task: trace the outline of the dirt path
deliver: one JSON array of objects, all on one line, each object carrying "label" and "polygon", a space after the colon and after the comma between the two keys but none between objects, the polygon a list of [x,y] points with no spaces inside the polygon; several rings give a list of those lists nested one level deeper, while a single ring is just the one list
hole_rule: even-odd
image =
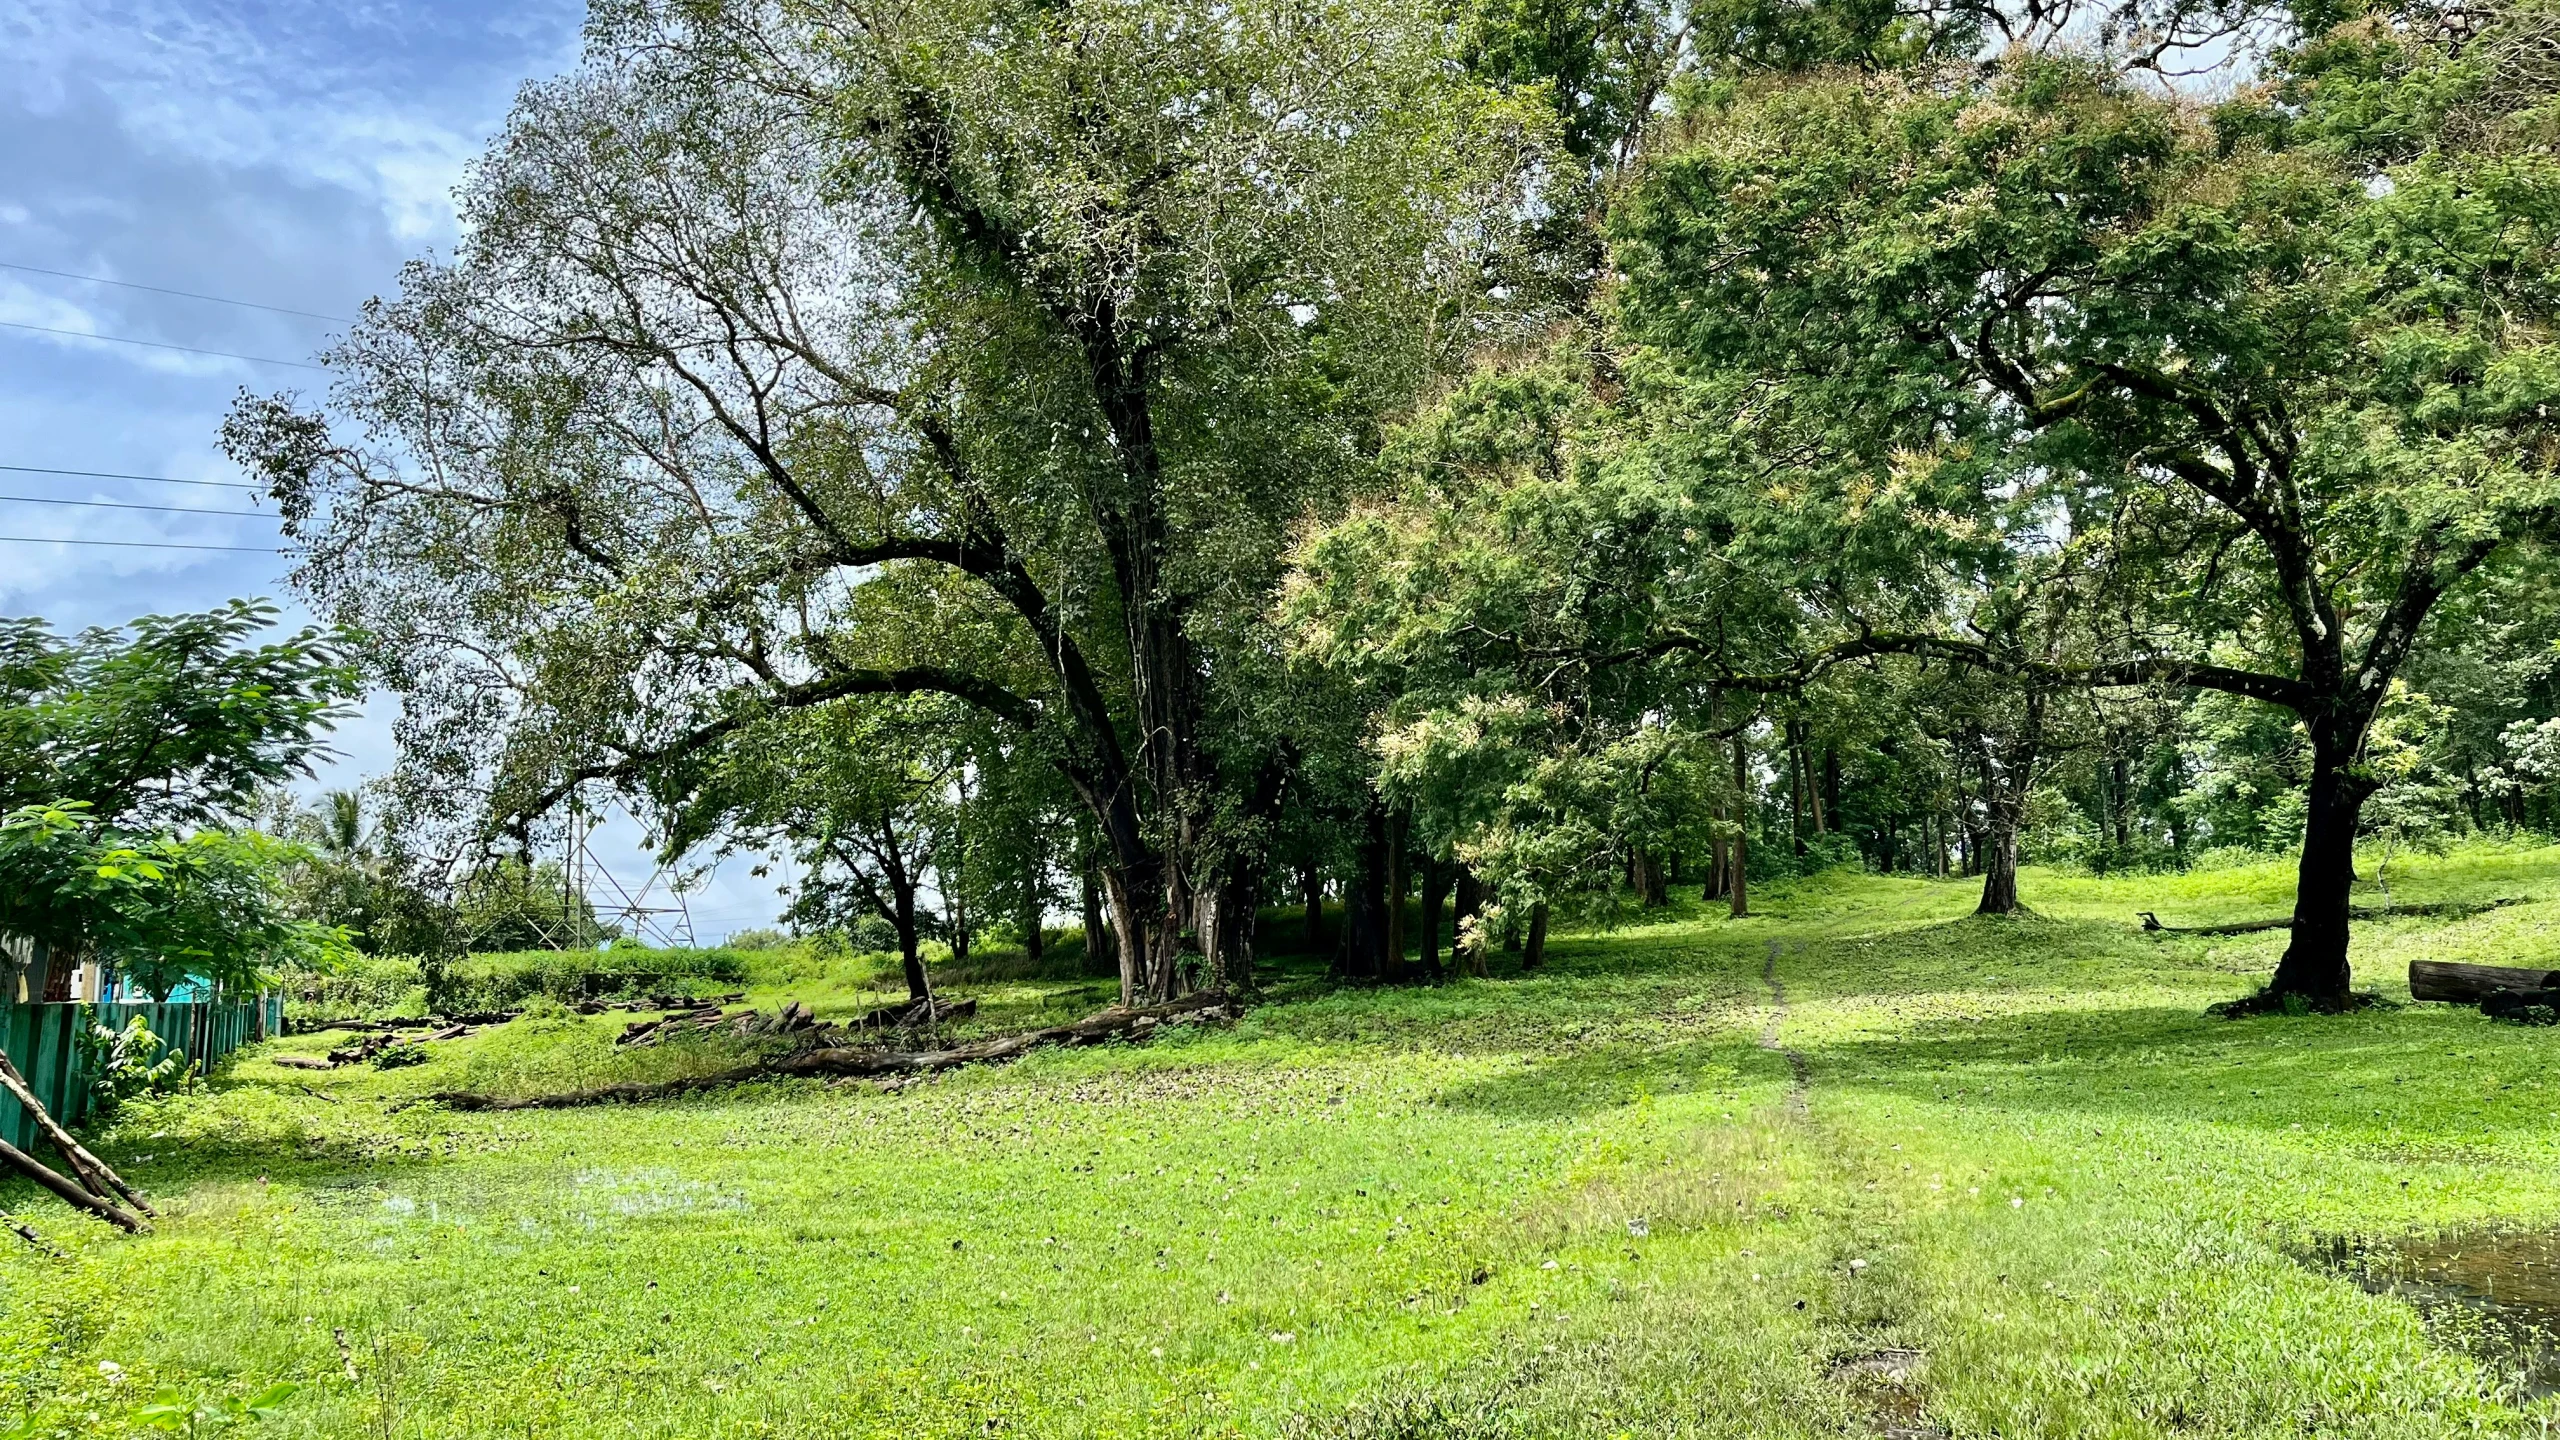
[{"label": "dirt path", "polygon": [[[1785,988],[1776,975],[1777,962],[1787,942],[1774,938],[1768,941],[1762,977],[1770,992],[1772,1012],[1758,1038],[1759,1047],[1782,1054],[1789,1067],[1793,1079],[1786,1098],[1789,1114],[1801,1116],[1806,1108],[1806,1096],[1810,1080],[1808,1063],[1801,1053],[1782,1044],[1780,1038],[1781,1029],[1788,1015],[1788,1003]],[[1804,942],[1796,941],[1795,948],[1801,952]]]}]

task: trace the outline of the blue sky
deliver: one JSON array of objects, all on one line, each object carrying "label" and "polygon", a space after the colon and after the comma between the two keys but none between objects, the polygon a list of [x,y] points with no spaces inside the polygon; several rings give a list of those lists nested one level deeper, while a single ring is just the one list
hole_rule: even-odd
[{"label": "blue sky", "polygon": [[[47,269],[343,317],[391,285],[405,259],[450,248],[455,228],[451,192],[524,80],[565,70],[575,57],[581,8],[554,0],[239,4],[17,0],[0,13],[0,265],[0,291],[0,464],[236,482],[214,441],[222,413],[239,389],[319,391],[322,372],[83,338],[109,336],[303,362],[339,327],[331,322],[33,273]],[[64,629],[266,595],[293,609],[269,518],[65,506],[0,500],[0,536],[251,547],[251,553],[0,542],[0,614],[45,616]],[[0,471],[0,495],[240,510],[257,508],[249,491]],[[772,891],[735,863],[693,899],[704,938],[771,920]],[[375,696],[364,719],[343,729],[325,784],[344,785],[389,766],[392,698]],[[650,871],[627,820],[598,835],[597,850],[633,889]]]}]

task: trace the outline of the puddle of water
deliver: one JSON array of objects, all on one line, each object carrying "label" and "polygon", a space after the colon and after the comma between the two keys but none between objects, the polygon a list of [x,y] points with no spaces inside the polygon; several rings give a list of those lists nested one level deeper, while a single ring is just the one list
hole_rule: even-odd
[{"label": "puddle of water", "polygon": [[2512,1373],[2524,1399],[2560,1394],[2560,1229],[2480,1228],[2394,1238],[2336,1237],[2321,1244],[2311,1256],[2320,1267],[2353,1280],[2370,1293],[2392,1296],[2414,1305],[2432,1336]]}]

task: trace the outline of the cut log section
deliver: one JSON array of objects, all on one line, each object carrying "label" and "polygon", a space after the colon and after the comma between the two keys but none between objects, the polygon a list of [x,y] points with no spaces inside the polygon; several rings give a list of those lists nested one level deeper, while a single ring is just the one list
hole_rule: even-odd
[{"label": "cut log section", "polygon": [[1093,1044],[1121,1037],[1138,1038],[1169,1022],[1232,1018],[1237,1003],[1222,991],[1203,991],[1163,1005],[1131,1009],[1110,1008],[1076,1022],[935,1051],[894,1052],[821,1045],[699,1077],[667,1082],[630,1082],[550,1095],[507,1098],[469,1092],[441,1092],[425,1098],[457,1110],[494,1111],[574,1107],[621,1101],[643,1101],[774,1076],[882,1076],[924,1073],[1014,1058],[1039,1047]]},{"label": "cut log section", "polygon": [[2412,961],[2409,970],[2409,984],[2414,1000],[2477,1003],[2501,993],[2539,992],[2560,988],[2560,970],[2532,969],[2437,961]]}]

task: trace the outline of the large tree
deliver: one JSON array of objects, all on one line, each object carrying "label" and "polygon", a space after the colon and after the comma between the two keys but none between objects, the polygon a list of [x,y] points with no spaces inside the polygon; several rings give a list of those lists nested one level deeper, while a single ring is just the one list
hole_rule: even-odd
[{"label": "large tree", "polygon": [[945,693],[1044,743],[1097,826],[1126,993],[1159,997],[1177,985],[1176,938],[1206,901],[1250,914],[1249,877],[1222,871],[1219,829],[1272,787],[1270,740],[1231,678],[1269,647],[1256,626],[1288,525],[1354,484],[1377,416],[1483,333],[1548,121],[1462,78],[1436,7],[1399,0],[1022,7],[999,3],[635,4],[601,6],[576,73],[529,89],[464,191],[466,238],[449,264],[419,264],[331,358],[341,378],[326,413],[281,398],[244,400],[226,430],[232,452],[270,477],[311,560],[300,581],[323,610],[364,623],[408,709],[402,725],[412,790],[483,817],[535,817],[595,780],[668,799],[668,779],[764,716],[880,694]]},{"label": "large tree", "polygon": [[2560,166],[2543,143],[2549,59],[2540,15],[2516,10],[2471,43],[2373,21],[2291,56],[2281,86],[2211,110],[2125,84],[2088,60],[2022,55],[1998,71],[1820,75],[1729,90],[1695,112],[1618,214],[1621,310],[1631,334],[1699,383],[1753,399],[1727,415],[1824,454],[1834,495],[1960,480],[1989,494],[2043,496],[2043,519],[2013,543],[2060,535],[2105,551],[2109,608],[2073,652],[2051,657],[1950,628],[1892,629],[1846,605],[1830,608],[1841,637],[1800,664],[1894,651],[1939,656],[2051,686],[2184,685],[2223,691],[2292,712],[2309,739],[2307,813],[2292,938],[2267,995],[2347,1003],[2349,890],[2359,809],[2376,784],[2363,752],[2374,715],[2443,599],[2483,568],[2553,539],[2560,520],[2560,351],[2551,341],[2560,240]]}]

